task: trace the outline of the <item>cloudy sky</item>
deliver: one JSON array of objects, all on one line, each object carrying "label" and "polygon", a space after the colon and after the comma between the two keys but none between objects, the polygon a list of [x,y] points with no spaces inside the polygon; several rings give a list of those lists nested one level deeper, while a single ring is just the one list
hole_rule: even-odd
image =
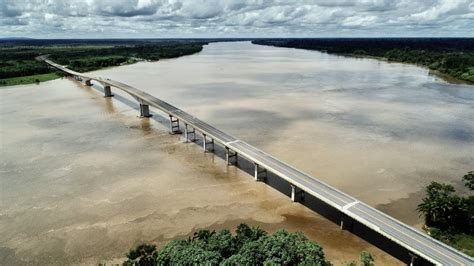
[{"label": "cloudy sky", "polygon": [[432,37],[474,37],[474,0],[468,0],[315,0],[286,1],[272,0],[134,0],[0,0],[0,37],[71,38],[132,38],[197,37],[387,37],[395,36],[410,37],[416,36]]}]

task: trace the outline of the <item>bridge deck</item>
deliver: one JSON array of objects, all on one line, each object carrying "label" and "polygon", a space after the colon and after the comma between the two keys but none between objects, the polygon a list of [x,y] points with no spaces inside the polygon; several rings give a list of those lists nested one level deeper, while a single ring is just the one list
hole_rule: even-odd
[{"label": "bridge deck", "polygon": [[126,92],[143,104],[147,104],[175,117],[237,153],[269,171],[274,173],[308,193],[316,197],[357,221],[397,243],[413,253],[435,264],[450,265],[474,265],[474,260],[470,257],[391,217],[359,201],[347,194],[309,175],[304,173],[251,145],[228,134],[172,105],[149,94],[126,84],[117,81],[95,77],[73,71],[49,60],[44,61],[50,65],[69,74],[100,82],[105,86],[113,86]]}]

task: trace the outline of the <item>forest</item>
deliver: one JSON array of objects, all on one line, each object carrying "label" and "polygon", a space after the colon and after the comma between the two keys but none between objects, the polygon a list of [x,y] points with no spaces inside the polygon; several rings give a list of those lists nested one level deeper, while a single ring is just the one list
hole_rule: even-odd
[{"label": "forest", "polygon": [[297,39],[258,39],[253,41],[254,44],[313,50],[334,54],[362,57],[372,57],[381,58],[389,61],[416,64],[424,66],[455,78],[469,82],[474,83],[474,38],[319,38],[315,39],[305,38]]},{"label": "forest", "polygon": [[61,64],[66,65],[79,72],[83,72],[95,70],[105,67],[122,65],[144,60],[149,61],[155,61],[167,58],[173,58],[200,52],[208,42],[203,40],[191,40],[121,40],[110,41],[104,40],[100,41],[62,40],[54,40],[49,42],[42,40],[34,40],[15,42],[6,42],[0,43],[0,85],[11,85],[29,83],[36,81],[43,81],[45,77],[56,78],[61,74],[56,73],[43,62],[35,60],[36,56],[48,54],[51,59]]}]

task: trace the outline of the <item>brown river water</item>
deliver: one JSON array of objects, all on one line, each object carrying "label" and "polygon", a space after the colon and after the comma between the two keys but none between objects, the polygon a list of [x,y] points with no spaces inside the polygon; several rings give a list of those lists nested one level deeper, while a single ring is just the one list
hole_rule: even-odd
[{"label": "brown river water", "polygon": [[[161,245],[171,239],[187,237],[199,228],[233,228],[241,222],[259,226],[271,232],[279,228],[303,232],[323,246],[328,258],[338,265],[357,258],[362,249],[371,252],[379,265],[401,264],[396,259],[299,204],[291,202],[286,196],[261,182],[254,182],[253,177],[211,153],[203,153],[201,146],[185,142],[178,136],[168,134],[166,118],[156,109],[154,119],[139,119],[134,100],[115,89],[114,94],[124,97],[104,98],[100,92],[69,79],[60,79],[36,85],[13,86],[0,91],[0,265],[38,264],[45,265],[120,263],[130,247],[144,241]],[[433,180],[452,183],[460,189],[460,177],[474,167],[474,86],[449,84],[420,67],[372,60],[342,57],[311,51],[251,45],[247,42],[209,44],[200,54],[151,63],[147,62],[97,71],[93,74],[122,81],[167,101],[235,136],[391,215],[419,229],[422,222],[415,210],[423,195],[423,188]]]}]

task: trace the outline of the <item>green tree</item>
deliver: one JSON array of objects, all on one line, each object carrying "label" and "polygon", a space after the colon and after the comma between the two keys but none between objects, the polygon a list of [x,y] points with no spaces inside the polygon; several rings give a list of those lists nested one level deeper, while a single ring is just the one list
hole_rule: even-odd
[{"label": "green tree", "polygon": [[144,244],[140,244],[135,248],[130,250],[127,255],[126,255],[128,259],[123,263],[123,265],[130,266],[155,266],[156,264],[156,260],[157,254],[156,245]]},{"label": "green tree", "polygon": [[294,233],[290,233],[284,230],[279,230],[272,235],[261,236],[257,241],[249,241],[245,243],[236,255],[232,256],[223,263],[225,265],[299,265],[330,265],[328,261],[325,260],[325,256],[321,247],[315,243],[309,240],[300,232]]},{"label": "green tree", "polygon": [[258,227],[254,227],[252,228],[250,227],[246,224],[241,224],[237,227],[236,231],[236,235],[235,237],[237,248],[241,248],[245,242],[253,241],[257,240],[262,237],[267,235],[267,232]]},{"label": "green tree", "polygon": [[468,225],[466,229],[467,233],[473,234],[474,232],[474,196],[471,195],[465,199],[465,202],[467,206],[466,209],[467,209]]},{"label": "green tree", "polygon": [[256,241],[251,241],[244,244],[237,254],[233,255],[222,263],[224,265],[262,265],[266,259],[266,255],[260,243]]},{"label": "green tree", "polygon": [[474,190],[474,171],[470,171],[465,175],[463,177],[463,181],[465,182],[465,186],[469,188],[470,190]]},{"label": "green tree", "polygon": [[171,261],[173,255],[177,253],[181,250],[186,248],[188,240],[172,240],[160,249],[157,255],[156,261],[158,265],[170,265]]},{"label": "green tree", "polygon": [[454,193],[455,191],[452,185],[445,184],[441,184],[436,182],[432,182],[426,189],[427,196],[423,199],[421,204],[419,204],[417,209],[420,213],[420,215],[424,215],[426,225],[438,227],[443,229],[449,227],[452,220],[453,209],[456,203],[459,199]]},{"label": "green tree", "polygon": [[360,259],[361,265],[366,266],[370,266],[374,265],[374,260],[372,256],[369,252],[363,251],[360,255]]},{"label": "green tree", "polygon": [[224,229],[214,234],[210,237],[208,238],[207,247],[208,250],[218,252],[222,258],[227,258],[231,256],[237,252],[238,250],[237,244],[232,235],[230,231],[226,229]]},{"label": "green tree", "polygon": [[186,247],[171,255],[170,265],[217,265],[223,259],[218,252],[206,250],[205,248],[198,245],[187,245]]},{"label": "green tree", "polygon": [[[435,238],[448,240],[452,234],[463,232],[469,234],[474,232],[474,196],[462,197],[455,194],[455,190],[453,186],[446,184],[441,184],[433,181],[426,189],[426,195],[421,204],[419,204],[417,209],[425,218],[425,224],[431,228],[430,231]],[[473,173],[472,171],[462,177],[466,186],[471,189],[473,182]]]},{"label": "green tree", "polygon": [[283,265],[331,265],[325,259],[323,249],[317,244],[306,238],[302,232],[290,233],[284,230],[280,230],[270,236],[263,230],[258,227],[250,227],[244,224],[238,226],[235,236],[228,230],[222,230],[218,232],[206,230],[197,231],[192,237],[186,240],[175,240],[170,242],[161,248],[156,256],[156,263],[159,265],[175,265],[179,264],[186,265],[215,265],[219,264],[226,265],[272,265],[276,264]]}]

